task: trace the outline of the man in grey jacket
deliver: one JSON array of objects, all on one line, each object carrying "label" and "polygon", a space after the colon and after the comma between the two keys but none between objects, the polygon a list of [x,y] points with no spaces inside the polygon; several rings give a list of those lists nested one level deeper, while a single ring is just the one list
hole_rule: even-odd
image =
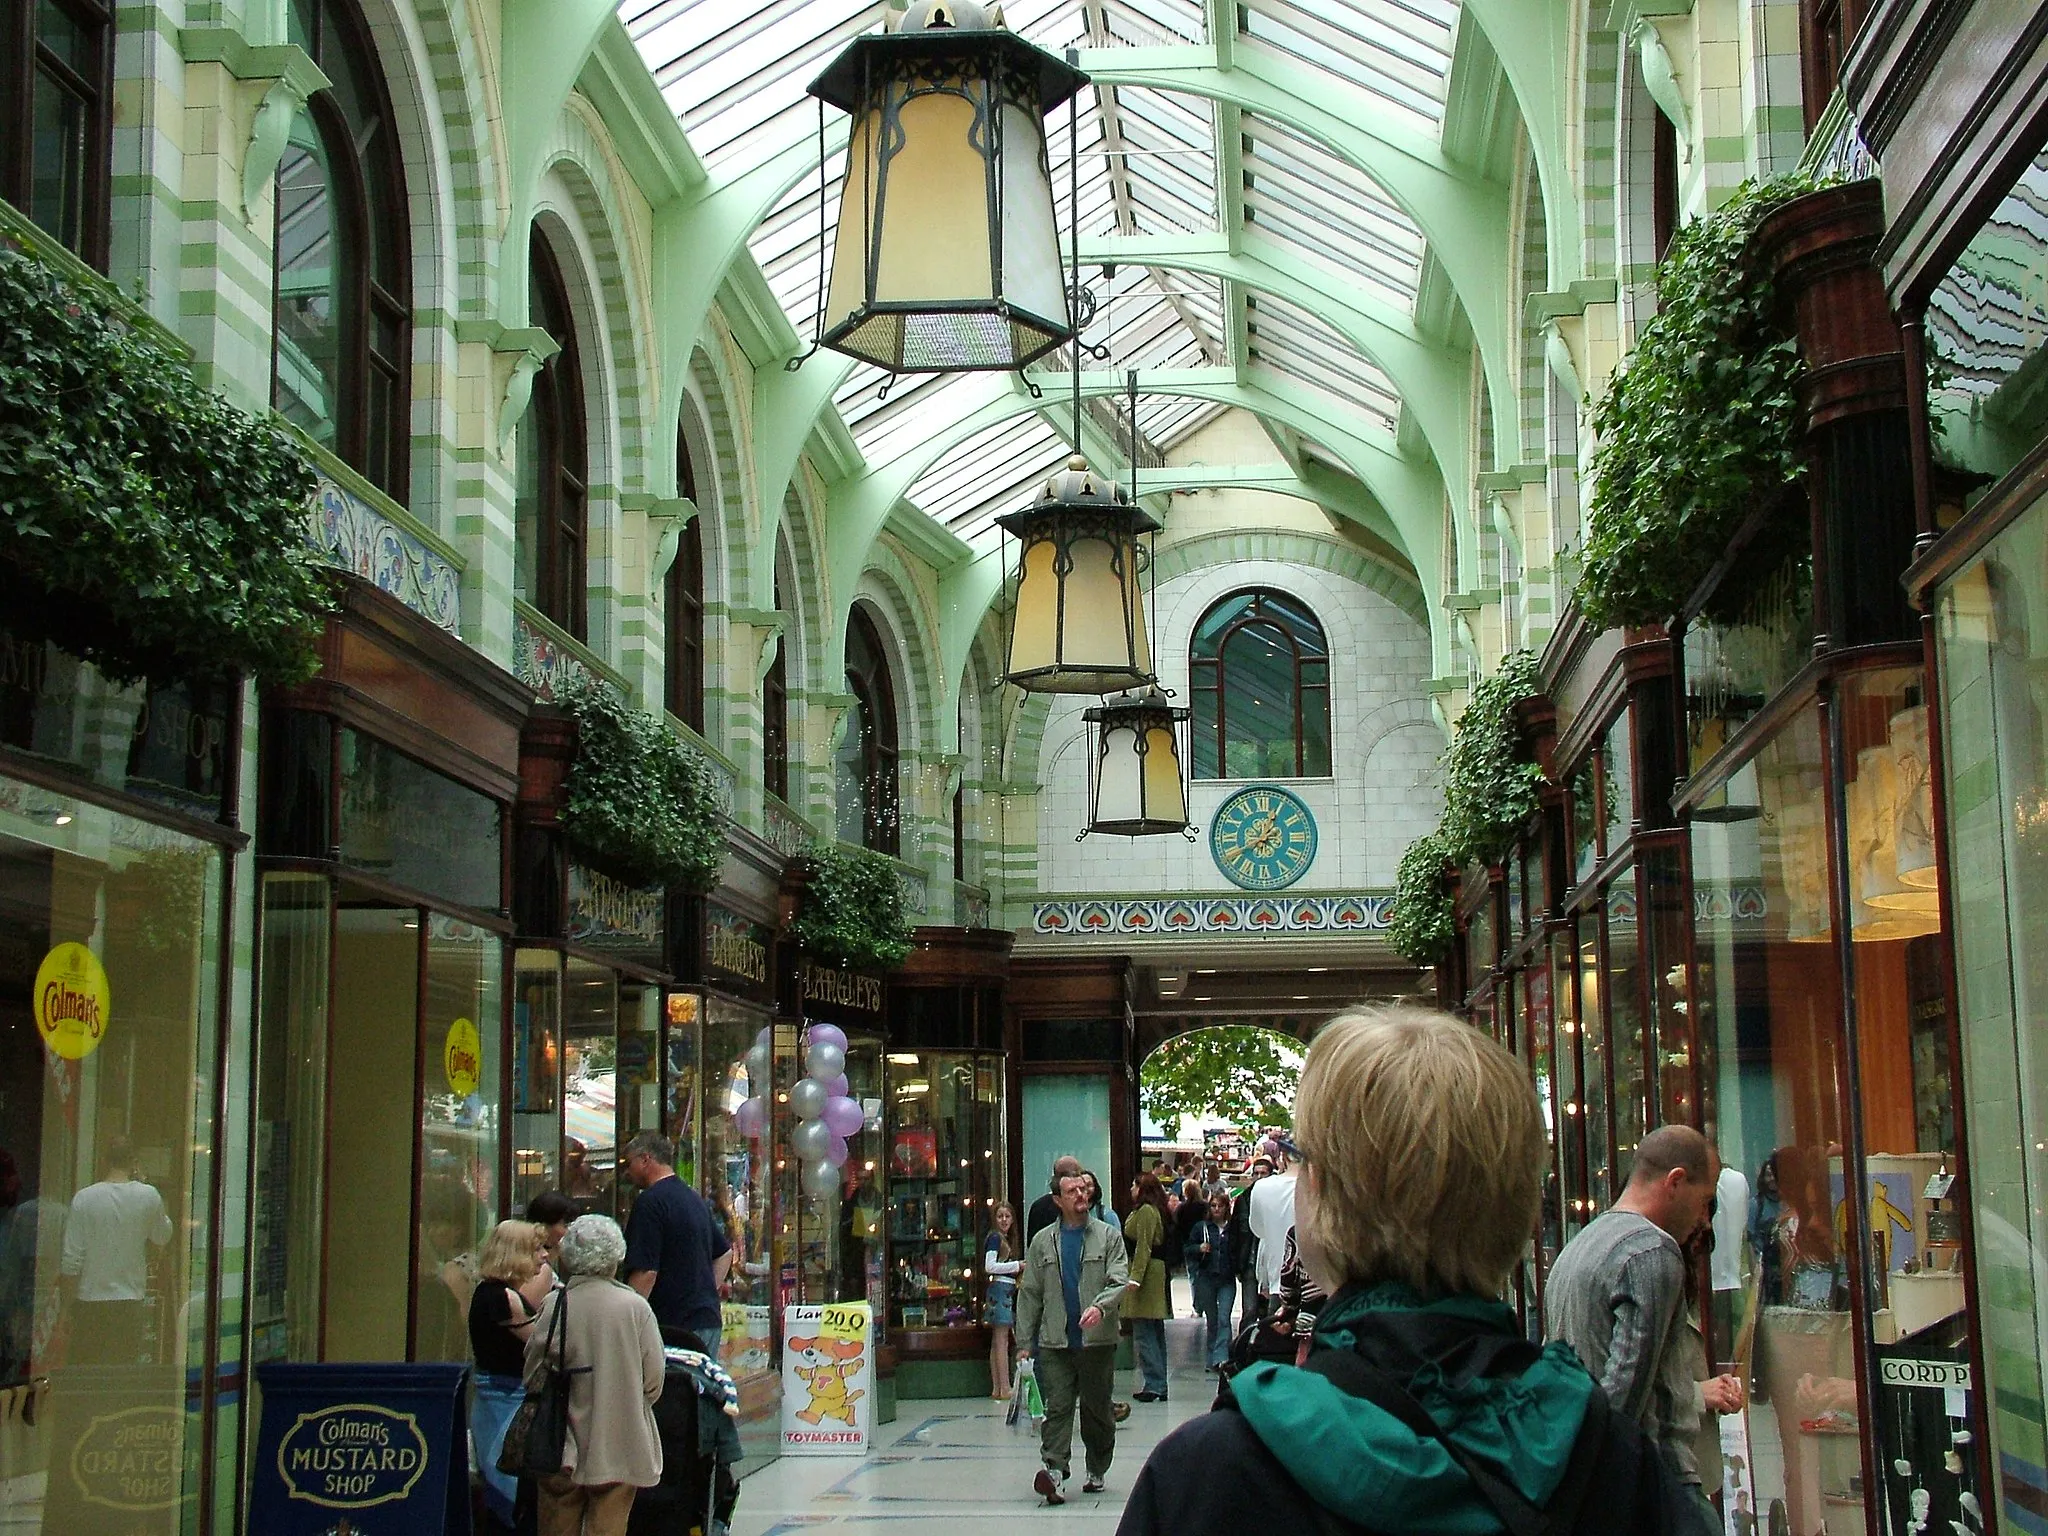
[{"label": "man in grey jacket", "polygon": [[[1707,1222],[1716,1186],[1716,1157],[1704,1137],[1690,1126],[1668,1125],[1651,1132],[1637,1145],[1629,1181],[1620,1198],[1569,1242],[1551,1266],[1543,1295],[1547,1338],[1568,1343],[1604,1389],[1615,1412],[1638,1423],[1678,1463],[1672,1444],[1678,1429],[1669,1381],[1687,1379],[1672,1357],[1689,1343],[1684,1314],[1685,1263],[1681,1246]],[[1742,1406],[1739,1380],[1725,1375],[1704,1383],[1703,1406],[1730,1413]],[[1719,1518],[1702,1499],[1704,1528],[1719,1530]],[[1697,1493],[1700,1477],[1695,1470],[1689,1479]]]},{"label": "man in grey jacket", "polygon": [[1061,1174],[1056,1181],[1060,1220],[1031,1239],[1019,1283],[1015,1329],[1020,1358],[1032,1357],[1047,1411],[1041,1433],[1041,1467],[1033,1486],[1049,1505],[1062,1504],[1069,1471],[1073,1423],[1078,1402],[1087,1468],[1083,1491],[1100,1492],[1114,1453],[1115,1431],[1111,1400],[1120,1303],[1129,1277],[1122,1235],[1090,1214],[1087,1176],[1082,1174]]}]

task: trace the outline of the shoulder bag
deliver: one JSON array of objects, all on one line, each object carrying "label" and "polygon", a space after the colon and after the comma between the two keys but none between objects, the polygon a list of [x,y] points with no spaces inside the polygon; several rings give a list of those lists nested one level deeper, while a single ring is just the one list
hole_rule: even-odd
[{"label": "shoulder bag", "polygon": [[566,1366],[566,1316],[568,1289],[565,1285],[558,1299],[543,1351],[555,1357],[546,1364],[540,1385],[528,1391],[524,1400],[509,1420],[496,1467],[506,1475],[536,1479],[560,1474],[566,1454],[572,1370]]}]

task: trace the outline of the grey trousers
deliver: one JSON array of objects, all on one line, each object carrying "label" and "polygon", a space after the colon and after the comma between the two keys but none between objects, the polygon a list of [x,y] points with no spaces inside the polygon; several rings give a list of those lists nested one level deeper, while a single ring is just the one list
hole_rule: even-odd
[{"label": "grey trousers", "polygon": [[1065,1477],[1069,1474],[1073,1424],[1078,1402],[1088,1475],[1104,1476],[1112,1463],[1115,1445],[1115,1427],[1111,1406],[1116,1348],[1107,1345],[1085,1347],[1080,1350],[1044,1347],[1035,1352],[1035,1367],[1046,1411],[1041,1431],[1041,1454],[1044,1464]]}]

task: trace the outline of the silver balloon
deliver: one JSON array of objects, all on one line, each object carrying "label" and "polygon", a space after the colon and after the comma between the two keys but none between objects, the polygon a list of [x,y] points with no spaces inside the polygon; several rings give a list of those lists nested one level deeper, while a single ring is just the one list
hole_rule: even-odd
[{"label": "silver balloon", "polygon": [[791,1109],[798,1119],[804,1121],[816,1121],[823,1110],[828,1098],[823,1083],[811,1078],[797,1080],[792,1087],[789,1098]]},{"label": "silver balloon", "polygon": [[806,1067],[810,1077],[822,1084],[829,1083],[843,1072],[845,1067],[845,1052],[843,1048],[827,1042],[820,1042],[811,1044],[807,1053]]},{"label": "silver balloon", "polygon": [[821,1119],[805,1120],[795,1128],[791,1136],[791,1145],[799,1156],[809,1163],[824,1159],[828,1153],[832,1136],[831,1130]]},{"label": "silver balloon", "polygon": [[746,1060],[747,1068],[750,1078],[757,1084],[767,1082],[772,1064],[772,1054],[770,1046],[765,1043],[756,1043],[748,1052]]},{"label": "silver balloon", "polygon": [[821,1159],[805,1163],[802,1179],[805,1192],[820,1198],[827,1198],[839,1194],[842,1187],[841,1173],[829,1162]]}]

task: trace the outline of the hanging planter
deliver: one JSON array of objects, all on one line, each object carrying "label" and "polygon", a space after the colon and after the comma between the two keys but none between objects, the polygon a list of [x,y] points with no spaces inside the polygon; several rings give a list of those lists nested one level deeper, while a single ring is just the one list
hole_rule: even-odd
[{"label": "hanging planter", "polygon": [[143,323],[128,323],[103,291],[60,277],[50,264],[11,240],[0,242],[0,615],[23,638],[52,641],[117,679],[219,679],[244,672],[267,684],[302,681],[318,670],[315,647],[332,600],[331,575],[304,543],[303,527],[316,476],[289,434],[269,418],[243,413],[197,380],[176,347]]},{"label": "hanging planter", "polygon": [[912,946],[912,930],[896,863],[880,853],[842,846],[818,844],[801,860],[805,880],[801,905],[791,927],[795,940],[809,955],[828,964],[855,970],[884,971],[896,968],[908,957]]},{"label": "hanging planter", "polygon": [[1726,204],[1679,229],[1656,273],[1658,311],[1639,331],[1635,346],[1593,413],[1598,443],[1590,462],[1592,493],[1577,606],[1593,629],[1662,623],[1679,614],[1743,536],[1739,559],[1722,571],[1705,612],[1720,622],[1751,586],[1749,575],[1775,572],[1809,537],[1803,498],[1784,494],[1805,472],[1799,437],[1804,364],[1753,236],[1768,214],[1820,186],[1806,175],[1744,183]]},{"label": "hanging planter", "polygon": [[1434,833],[1412,842],[1400,862],[1388,928],[1389,941],[1397,952],[1419,965],[1435,964],[1450,952],[1455,938],[1455,914],[1447,876],[1447,864],[1442,843]]},{"label": "hanging planter", "polygon": [[584,676],[556,688],[556,701],[577,720],[577,743],[568,774],[560,824],[576,851],[635,887],[663,887],[680,894],[705,894],[716,886],[727,848],[717,778],[704,758],[688,749],[661,720],[624,702],[610,687]]}]

